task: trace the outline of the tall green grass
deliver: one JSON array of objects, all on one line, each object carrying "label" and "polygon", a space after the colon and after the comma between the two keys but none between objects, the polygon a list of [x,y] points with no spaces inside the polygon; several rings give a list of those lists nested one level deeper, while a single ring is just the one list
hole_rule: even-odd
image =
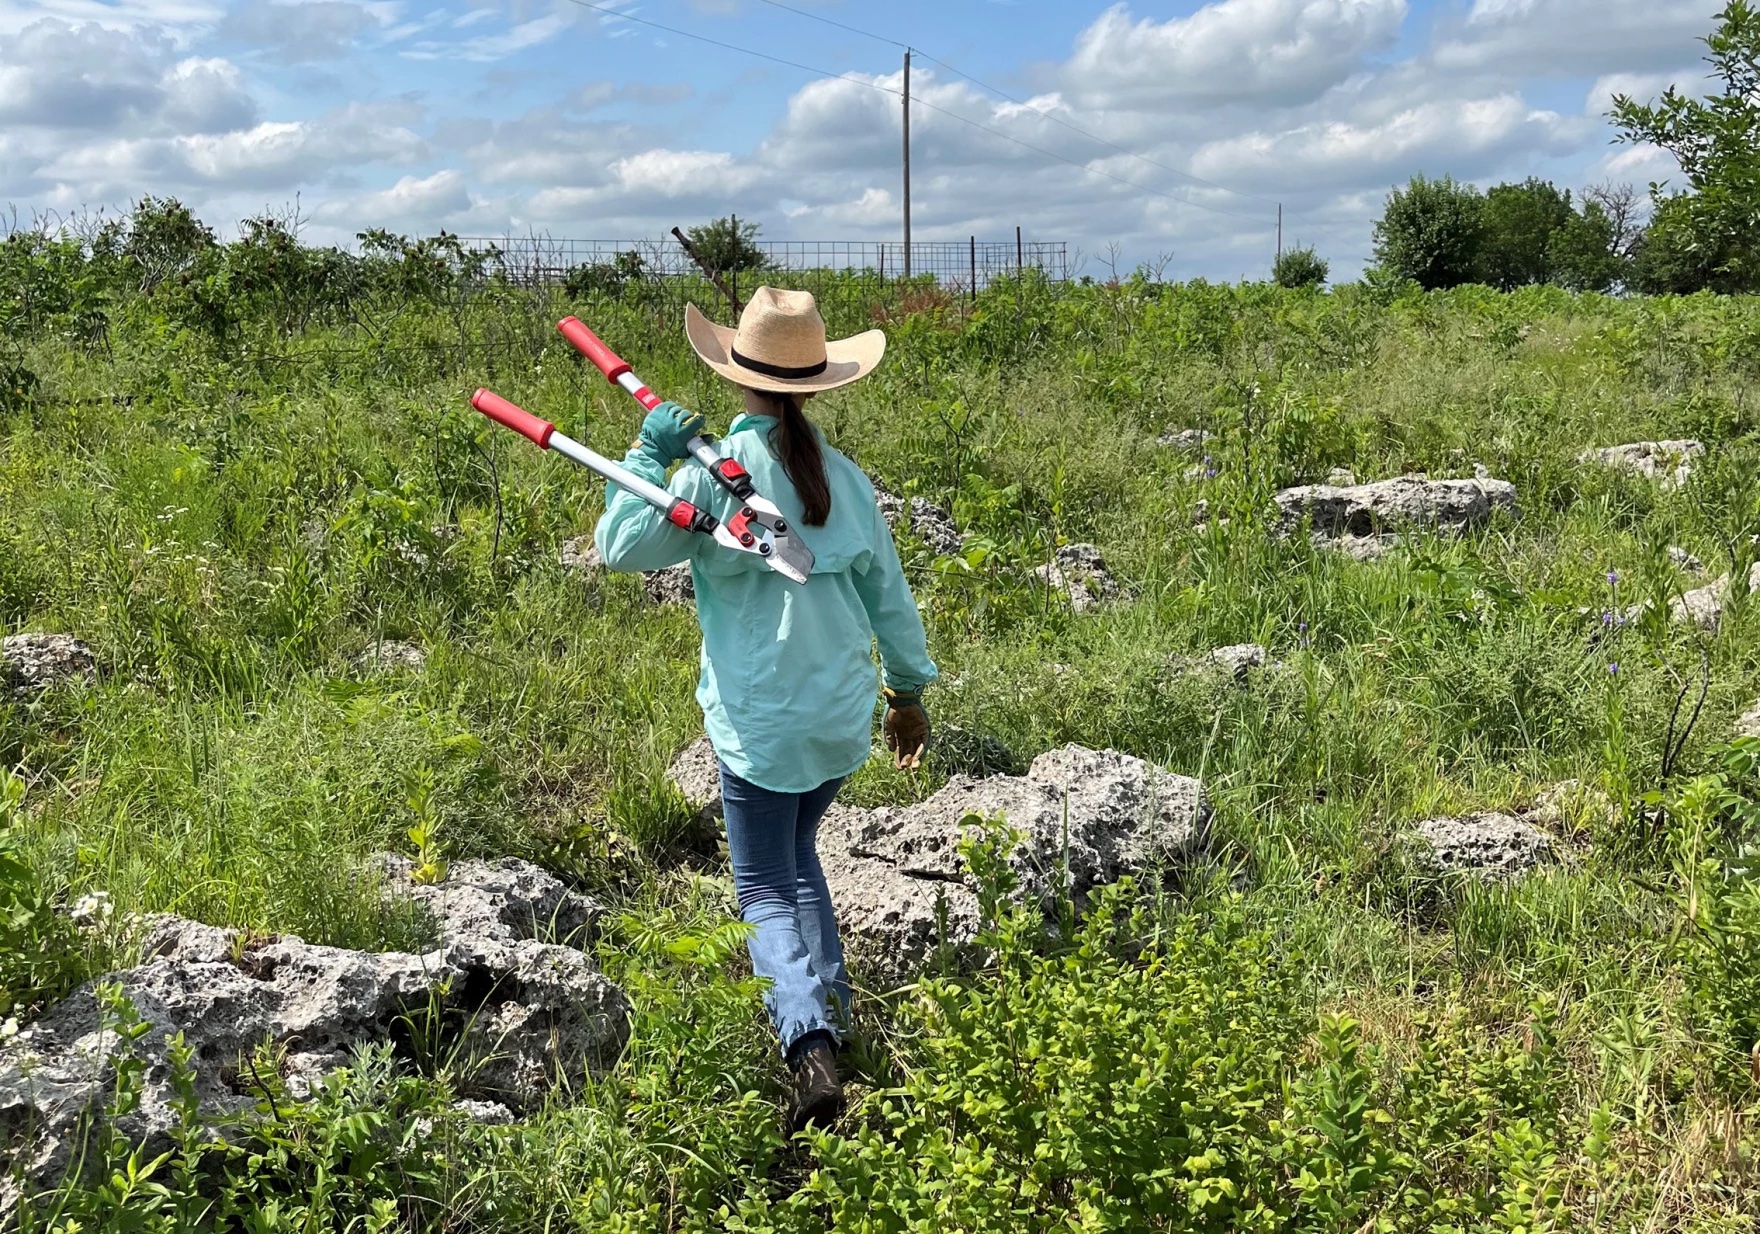
[{"label": "tall green grass", "polygon": [[[0,421],[0,612],[9,630],[68,630],[97,647],[100,681],[0,707],[0,755],[29,784],[9,832],[33,878],[63,902],[104,889],[126,913],[163,911],[349,946],[411,946],[408,923],[380,906],[373,854],[407,846],[412,785],[426,784],[449,854],[532,856],[609,900],[625,914],[601,957],[638,1006],[633,1046],[620,1068],[511,1131],[469,1129],[444,1114],[445,1075],[421,1098],[363,1062],[359,1087],[319,1102],[269,1166],[209,1155],[198,1187],[240,1202],[288,1188],[312,1136],[358,1101],[434,1105],[429,1175],[391,1175],[276,1228],[496,1229],[1754,1229],[1756,1088],[1739,1064],[1752,1027],[1717,989],[1746,989],[1759,943],[1733,871],[1755,786],[1735,772],[1716,807],[1680,806],[1682,786],[1722,768],[1732,718],[1760,692],[1751,606],[1737,602],[1714,638],[1652,617],[1609,628],[1601,617],[1699,584],[1665,557],[1670,544],[1744,573],[1760,514],[1745,368],[1760,309],[1748,300],[1617,300],[1545,290],[1397,295],[1147,283],[1058,287],[999,282],[972,308],[887,309],[889,359],[875,378],[812,406],[833,442],[889,487],[946,504],[977,541],[957,562],[900,536],[945,681],[930,699],[936,721],[1002,741],[1020,760],[1067,742],[1115,747],[1206,778],[1219,810],[1210,863],[1060,943],[1003,921],[997,970],[867,1000],[855,1066],[862,1102],[835,1134],[791,1146],[778,1133],[779,1070],[743,962],[723,871],[686,851],[687,816],[662,779],[668,756],[697,732],[693,616],[649,605],[636,579],[571,577],[556,555],[601,509],[598,483],[473,416],[467,392],[486,383],[615,456],[637,417],[548,327],[567,311],[590,321],[655,388],[726,424],[737,398],[691,359],[672,312],[638,297],[572,302],[495,287],[403,305],[377,328],[322,318],[289,337],[248,319],[223,347],[155,295],[117,295],[102,348],[50,316],[19,344],[36,384]],[[1366,480],[1413,470],[1471,476],[1476,464],[1517,484],[1520,512],[1457,541],[1419,535],[1382,562],[1362,563],[1271,534],[1270,496],[1344,465]],[[1436,880],[1412,860],[1409,824],[1436,813],[1518,808],[1564,777],[1602,787],[1627,810],[1576,839],[1570,863],[1508,888]],[[1028,578],[1058,542],[1095,541],[1134,598],[1095,614],[1069,614]],[[1577,464],[1584,447],[1684,435],[1712,447],[1696,482],[1676,491]],[[952,769],[907,776],[874,759],[845,790],[860,805],[921,799]],[[1252,640],[1276,661],[1240,686],[1195,667],[1212,646]],[[1709,671],[1704,710],[1664,784],[1670,713]],[[24,999],[23,1014],[126,951],[89,939],[85,958]],[[427,648],[422,672],[374,673],[358,658],[386,638]],[[835,330],[868,324],[871,288],[826,298]],[[1192,426],[1216,433],[1206,456],[1157,446],[1157,435]]]}]

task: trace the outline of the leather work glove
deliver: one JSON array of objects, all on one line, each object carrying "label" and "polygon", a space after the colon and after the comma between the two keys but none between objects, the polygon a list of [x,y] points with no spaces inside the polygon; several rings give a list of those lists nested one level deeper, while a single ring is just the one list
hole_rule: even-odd
[{"label": "leather work glove", "polygon": [[688,411],[674,402],[663,402],[647,413],[642,425],[639,436],[631,446],[663,466],[689,457],[688,440],[703,431],[706,422],[700,414]]},{"label": "leather work glove", "polygon": [[897,767],[901,769],[915,769],[921,766],[922,757],[930,737],[930,723],[919,693],[885,689],[887,708],[883,723],[883,732],[886,748],[894,754]]}]

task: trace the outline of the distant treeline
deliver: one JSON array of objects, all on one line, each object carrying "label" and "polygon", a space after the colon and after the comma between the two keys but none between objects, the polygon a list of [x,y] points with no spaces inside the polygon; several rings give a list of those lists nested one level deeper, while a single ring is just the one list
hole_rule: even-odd
[{"label": "distant treeline", "polygon": [[1505,289],[1546,282],[1575,290],[1686,294],[1702,290],[1733,293],[1760,291],[1760,75],[1760,12],[1747,0],[1729,0],[1705,42],[1720,91],[1695,99],[1672,87],[1652,104],[1616,95],[1611,115],[1622,143],[1656,146],[1677,160],[1679,178],[1650,185],[1648,199],[1629,186],[1606,185],[1590,188],[1576,199],[1550,182],[1532,178],[1482,191],[1446,176],[1435,180],[1420,175],[1390,195],[1375,231],[1375,278],[1414,281],[1428,290],[1476,282]]}]

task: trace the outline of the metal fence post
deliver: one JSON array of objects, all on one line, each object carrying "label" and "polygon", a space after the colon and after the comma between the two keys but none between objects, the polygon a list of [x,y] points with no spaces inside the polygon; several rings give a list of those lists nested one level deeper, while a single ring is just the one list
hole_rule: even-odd
[{"label": "metal fence post", "polygon": [[970,302],[975,305],[977,285],[976,254],[976,244],[975,235],[970,237],[969,258],[970,287],[969,294]]}]

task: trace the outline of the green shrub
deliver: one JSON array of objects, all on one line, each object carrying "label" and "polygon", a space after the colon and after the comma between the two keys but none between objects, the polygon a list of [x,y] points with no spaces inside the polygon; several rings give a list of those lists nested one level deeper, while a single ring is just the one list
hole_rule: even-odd
[{"label": "green shrub", "polygon": [[67,992],[84,974],[84,951],[80,934],[81,920],[95,925],[112,910],[107,898],[91,898],[77,918],[68,912],[60,896],[49,889],[41,873],[23,856],[18,815],[25,793],[24,780],[0,767],[0,1019],[31,1011]]}]

